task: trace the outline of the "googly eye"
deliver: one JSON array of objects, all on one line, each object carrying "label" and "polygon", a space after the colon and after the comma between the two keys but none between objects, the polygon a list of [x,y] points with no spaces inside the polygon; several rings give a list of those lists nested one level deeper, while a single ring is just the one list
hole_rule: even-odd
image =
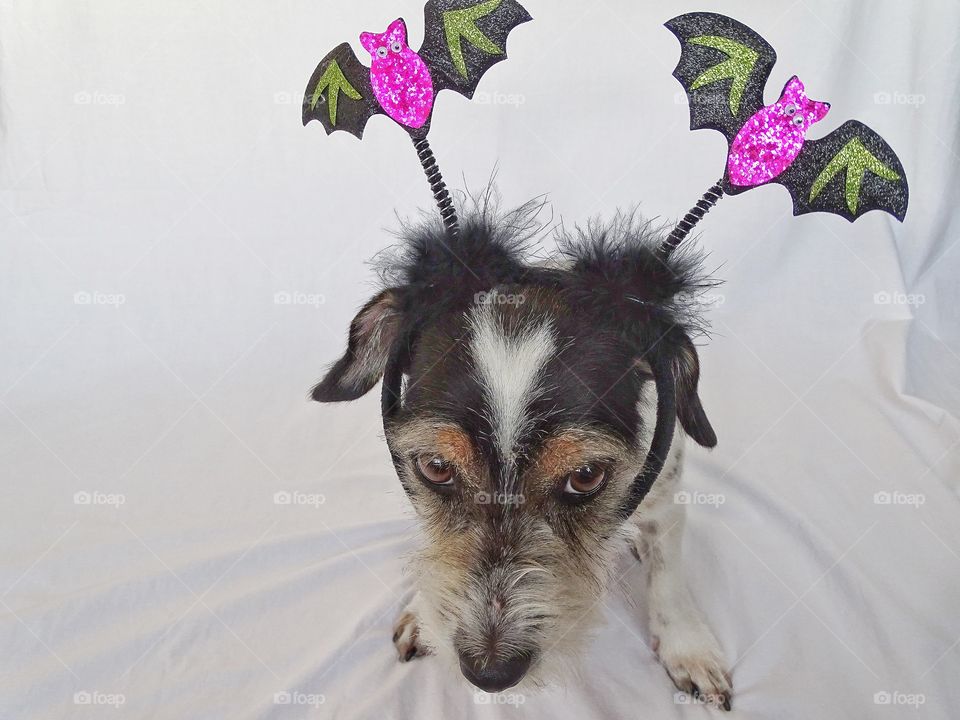
[{"label": "googly eye", "polygon": [[402,44],[398,41],[394,41],[391,45],[390,49],[395,53],[399,53],[402,49]]},{"label": "googly eye", "polygon": [[381,46],[377,48],[376,53],[379,58],[386,58],[388,53],[387,47]]},{"label": "googly eye", "polygon": [[793,124],[799,126],[803,125],[804,119],[802,115],[795,115],[792,120]]},{"label": "googly eye", "polygon": [[784,108],[784,114],[791,116],[795,114],[797,110],[797,106],[792,103],[788,103]]}]

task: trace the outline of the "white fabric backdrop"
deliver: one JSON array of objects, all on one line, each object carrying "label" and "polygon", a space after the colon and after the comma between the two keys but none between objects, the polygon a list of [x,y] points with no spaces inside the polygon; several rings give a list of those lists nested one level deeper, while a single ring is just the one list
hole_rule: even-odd
[{"label": "white fabric backdrop", "polygon": [[[625,553],[621,588],[611,594],[581,677],[514,705],[486,705],[433,658],[400,666],[389,643],[390,624],[412,589],[401,571],[414,524],[380,438],[376,397],[337,407],[307,403],[306,390],[342,349],[348,321],[373,290],[366,260],[386,244],[395,214],[430,205],[426,185],[403,133],[381,117],[371,121],[365,141],[299,126],[299,97],[315,64],[333,45],[405,15],[415,47],[423,30],[419,2],[69,2],[0,2],[0,264],[0,473],[0,718],[703,717],[709,710],[675,703],[671,683],[648,651],[641,574]],[[715,337],[702,349],[704,401],[721,440],[715,452],[694,451],[686,487],[724,495],[723,505],[691,507],[685,571],[733,666],[735,718],[957,717],[956,679],[960,665],[960,530],[957,523],[960,395],[958,144],[960,4],[948,1],[652,3],[526,0],[536,20],[512,33],[508,60],[486,75],[478,102],[444,92],[438,100],[431,141],[452,186],[482,187],[497,163],[499,187],[508,205],[547,191],[556,215],[571,223],[638,203],[646,214],[677,217],[717,178],[725,145],[718,133],[689,131],[685,99],[671,73],[680,49],[661,23],[679,12],[712,8],[759,30],[779,52],[766,100],[795,72],[833,109],[812,138],[856,117],[877,129],[897,150],[910,177],[911,206],[904,226],[874,212],[852,226],[835,216],[791,217],[788,193],[775,186],[723,201],[703,224],[703,242],[727,283],[711,316]],[[316,705],[277,705],[273,694],[286,691]],[[877,492],[898,493],[912,504],[876,504]],[[303,493],[300,504],[275,504],[282,491]],[[276,293],[298,294],[292,304],[275,303]]]}]

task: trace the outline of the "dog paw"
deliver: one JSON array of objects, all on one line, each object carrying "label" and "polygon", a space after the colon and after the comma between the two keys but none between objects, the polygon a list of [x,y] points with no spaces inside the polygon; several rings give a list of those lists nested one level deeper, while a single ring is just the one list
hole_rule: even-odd
[{"label": "dog paw", "polygon": [[654,637],[654,647],[662,664],[678,689],[692,697],[695,701],[713,705],[727,711],[731,709],[732,684],[730,675],[718,644],[709,629],[704,624],[697,627],[676,631],[672,629],[659,638]]},{"label": "dog paw", "polygon": [[420,641],[420,632],[419,621],[415,614],[409,611],[404,611],[394,624],[393,641],[398,653],[399,662],[408,662],[416,657],[431,654],[432,650]]}]

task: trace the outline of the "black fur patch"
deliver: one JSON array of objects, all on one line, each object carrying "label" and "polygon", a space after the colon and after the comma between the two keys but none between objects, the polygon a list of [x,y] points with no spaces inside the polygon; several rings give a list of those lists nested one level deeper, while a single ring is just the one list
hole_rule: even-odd
[{"label": "black fur patch", "polygon": [[[571,304],[621,328],[628,338],[649,337],[650,329],[665,331],[676,326],[688,333],[699,333],[705,330],[698,299],[703,291],[718,284],[703,273],[703,255],[686,246],[672,253],[666,261],[658,257],[657,249],[664,235],[634,215],[619,215],[608,223],[591,222],[584,228],[576,228],[574,232],[562,234],[559,239],[559,252],[570,264],[563,276],[564,291]],[[639,351],[650,351],[650,345],[641,340]]]},{"label": "black fur patch", "polygon": [[399,234],[401,242],[377,255],[373,262],[379,273],[384,287],[401,288],[409,313],[408,326],[415,326],[428,318],[463,309],[473,304],[477,296],[499,285],[524,283],[538,273],[528,265],[541,227],[536,219],[543,203],[531,202],[508,213],[498,213],[490,195],[474,201],[472,209],[461,216],[461,231],[457,238],[451,239],[439,219],[430,216],[419,223],[405,225]]},{"label": "black fur patch", "polygon": [[403,228],[400,243],[375,259],[384,287],[394,287],[400,294],[407,339],[442,315],[466,311],[483,294],[495,289],[536,288],[557,293],[582,324],[614,333],[638,358],[660,350],[670,355],[679,352],[677,330],[690,337],[706,332],[700,299],[703,291],[718,284],[703,272],[703,256],[688,244],[664,261],[655,252],[664,234],[632,215],[619,215],[608,224],[594,222],[570,232],[559,232],[555,252],[544,253],[538,241],[543,233],[536,217],[543,204],[533,203],[500,215],[487,195],[463,214],[461,236],[450,240],[440,222],[432,218]]}]

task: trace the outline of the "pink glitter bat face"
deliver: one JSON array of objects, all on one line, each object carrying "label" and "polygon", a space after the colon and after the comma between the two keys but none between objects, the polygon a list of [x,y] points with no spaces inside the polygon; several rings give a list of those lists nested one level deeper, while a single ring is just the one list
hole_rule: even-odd
[{"label": "pink glitter bat face", "polygon": [[428,68],[419,55],[408,47],[406,29],[403,19],[396,19],[382,34],[364,33],[360,36],[361,44],[371,55],[370,80],[375,97],[387,115],[402,125],[416,129],[421,127],[428,121],[432,109],[434,92],[432,79]]},{"label": "pink glitter bat face", "polygon": [[728,175],[731,184],[737,186],[756,186],[767,182],[776,177],[793,163],[803,146],[807,129],[826,115],[830,107],[829,103],[814,101],[807,98],[801,81],[794,75],[787,84],[779,100],[772,105],[763,107],[747,120],[736,136],[730,148],[727,165]]}]

